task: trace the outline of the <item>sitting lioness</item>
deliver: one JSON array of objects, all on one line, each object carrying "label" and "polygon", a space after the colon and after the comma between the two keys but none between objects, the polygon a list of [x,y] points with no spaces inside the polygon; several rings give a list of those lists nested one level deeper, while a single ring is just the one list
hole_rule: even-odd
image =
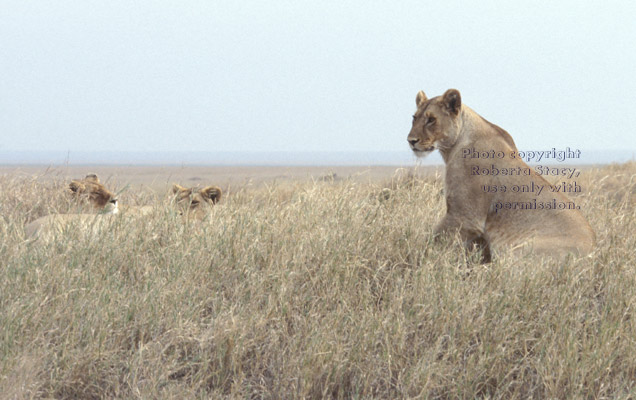
[{"label": "sitting lioness", "polygon": [[421,90],[416,97],[417,110],[413,116],[412,127],[407,139],[411,149],[419,157],[425,156],[436,149],[440,151],[446,165],[445,184],[446,214],[434,229],[435,236],[458,232],[468,248],[482,248],[483,262],[490,262],[493,251],[506,248],[527,249],[532,252],[559,254],[570,252],[586,254],[593,250],[595,239],[594,232],[575,204],[564,195],[556,190],[521,159],[511,136],[503,129],[489,122],[462,103],[459,91],[450,88],[443,95],[429,99]]},{"label": "sitting lioness", "polygon": [[78,180],[72,180],[69,186],[70,193],[77,199],[81,201],[87,200],[90,205],[96,210],[103,211],[106,213],[117,213],[117,204],[118,202],[113,193],[106,189],[104,185],[100,183],[99,179],[96,174],[88,174],[84,179]]}]

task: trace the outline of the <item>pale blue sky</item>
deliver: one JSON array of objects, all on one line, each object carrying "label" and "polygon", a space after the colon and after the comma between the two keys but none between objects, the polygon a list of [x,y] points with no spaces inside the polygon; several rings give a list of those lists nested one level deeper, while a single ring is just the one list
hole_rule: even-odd
[{"label": "pale blue sky", "polygon": [[511,133],[521,150],[570,146],[583,149],[636,150],[636,1],[348,1],[56,1],[0,1],[0,150],[79,151],[101,150],[172,151],[409,151],[406,141],[417,91],[423,89],[431,98],[452,87],[460,90],[465,104]]}]

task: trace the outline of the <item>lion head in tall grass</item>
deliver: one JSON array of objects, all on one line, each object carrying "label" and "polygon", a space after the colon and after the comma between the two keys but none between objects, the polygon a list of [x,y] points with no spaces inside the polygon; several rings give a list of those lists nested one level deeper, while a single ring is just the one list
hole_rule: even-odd
[{"label": "lion head in tall grass", "polygon": [[204,216],[207,211],[212,206],[216,204],[221,200],[222,194],[222,190],[216,186],[208,186],[202,189],[196,188],[186,188],[174,183],[172,190],[174,197],[174,202],[181,213],[186,216],[195,216],[200,217]]},{"label": "lion head in tall grass", "polygon": [[117,213],[118,207],[118,201],[114,194],[103,185],[96,174],[88,174],[84,179],[72,180],[69,186],[69,191],[74,198],[81,202],[86,202],[91,205],[92,208],[107,213]]}]

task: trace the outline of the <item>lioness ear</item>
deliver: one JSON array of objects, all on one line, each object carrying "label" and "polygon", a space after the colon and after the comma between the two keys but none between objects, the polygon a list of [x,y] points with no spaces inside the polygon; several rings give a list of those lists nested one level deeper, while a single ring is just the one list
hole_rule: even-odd
[{"label": "lioness ear", "polygon": [[450,113],[454,115],[458,115],[460,111],[461,107],[461,97],[459,91],[455,89],[449,89],[443,94],[442,101],[445,107]]},{"label": "lioness ear", "polygon": [[73,180],[69,185],[69,189],[73,192],[76,193],[83,192],[85,189],[85,185],[78,181]]},{"label": "lioness ear", "polygon": [[177,184],[173,184],[172,190],[173,194],[175,194],[179,192],[182,192],[187,190],[189,190]]},{"label": "lioness ear", "polygon": [[419,108],[421,104],[423,104],[426,100],[427,102],[427,97],[424,92],[420,90],[417,94],[416,97],[416,106]]},{"label": "lioness ear", "polygon": [[200,190],[201,195],[206,199],[210,201],[215,204],[220,201],[222,194],[222,192],[220,188],[215,186],[210,186]]},{"label": "lioness ear", "polygon": [[85,180],[88,181],[96,183],[98,183],[100,182],[98,177],[95,173],[86,175]]}]

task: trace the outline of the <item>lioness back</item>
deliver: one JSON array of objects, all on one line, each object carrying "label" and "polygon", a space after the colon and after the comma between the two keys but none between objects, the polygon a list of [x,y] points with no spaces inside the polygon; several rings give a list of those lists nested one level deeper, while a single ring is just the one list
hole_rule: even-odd
[{"label": "lioness back", "polygon": [[25,226],[25,233],[26,239],[39,239],[45,241],[50,241],[66,233],[75,231],[79,234],[94,233],[98,232],[110,223],[116,218],[116,214],[50,214],[39,218],[31,222]]},{"label": "lioness back", "polygon": [[554,190],[551,185],[524,162],[516,153],[516,146],[511,136],[503,129],[487,121],[462,103],[460,93],[452,88],[443,95],[429,99],[421,91],[416,96],[417,110],[413,117],[413,125],[407,139],[412,150],[418,157],[425,156],[436,149],[440,151],[446,165],[445,188],[447,212],[435,229],[435,234],[440,235],[458,231],[468,246],[478,245],[483,248],[486,260],[490,258],[490,251],[509,248],[523,248],[545,253],[560,253],[573,252],[585,255],[593,250],[595,241],[594,232],[579,210],[578,206],[562,193]]}]

